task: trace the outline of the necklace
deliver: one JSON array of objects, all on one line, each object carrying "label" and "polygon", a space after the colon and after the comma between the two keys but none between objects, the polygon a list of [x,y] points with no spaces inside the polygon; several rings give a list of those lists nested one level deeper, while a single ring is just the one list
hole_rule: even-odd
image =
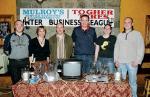
[{"label": "necklace", "polygon": [[45,43],[45,38],[43,38],[43,39],[38,37],[38,40],[41,46],[43,47]]}]

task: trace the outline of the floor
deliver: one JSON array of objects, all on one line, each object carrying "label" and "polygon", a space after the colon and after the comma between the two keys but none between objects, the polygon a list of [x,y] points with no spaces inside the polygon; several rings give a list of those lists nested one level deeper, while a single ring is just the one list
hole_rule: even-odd
[{"label": "floor", "polygon": [[137,78],[138,84],[138,97],[145,97],[143,94],[145,82],[144,79],[145,76],[150,76],[150,74],[138,74],[138,80]]},{"label": "floor", "polygon": [[10,76],[6,75],[7,76],[2,75],[1,77],[0,75],[0,97],[14,97],[12,96],[11,85],[11,80]]}]

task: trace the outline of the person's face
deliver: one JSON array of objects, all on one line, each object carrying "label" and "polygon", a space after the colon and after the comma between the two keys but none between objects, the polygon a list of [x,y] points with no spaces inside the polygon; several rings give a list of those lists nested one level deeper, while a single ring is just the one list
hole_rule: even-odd
[{"label": "person's face", "polygon": [[103,30],[104,34],[110,34],[111,32],[111,27],[108,25],[106,25]]},{"label": "person's face", "polygon": [[56,33],[60,35],[64,33],[64,28],[62,24],[57,24],[56,27]]},{"label": "person's face", "polygon": [[130,30],[132,28],[133,24],[131,19],[130,18],[126,18],[124,21],[124,26],[125,30]]},{"label": "person's face", "polygon": [[88,17],[82,17],[81,20],[81,27],[88,27],[89,23]]},{"label": "person's face", "polygon": [[43,37],[44,38],[46,33],[44,29],[43,28],[39,28],[38,32],[38,36],[41,37]]},{"label": "person's face", "polygon": [[15,24],[16,33],[17,32],[23,32],[24,27],[23,22],[19,21],[18,20]]}]

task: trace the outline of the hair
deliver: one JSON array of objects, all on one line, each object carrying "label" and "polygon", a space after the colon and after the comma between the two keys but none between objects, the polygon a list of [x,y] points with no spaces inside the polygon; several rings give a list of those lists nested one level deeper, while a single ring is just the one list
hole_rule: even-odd
[{"label": "hair", "polygon": [[46,31],[47,32],[44,26],[39,26],[38,28],[37,26],[36,33],[38,36],[39,29],[44,29],[46,35]]},{"label": "hair", "polygon": [[109,26],[112,31],[112,27],[111,24],[106,24],[105,23],[104,28],[107,26]]},{"label": "hair", "polygon": [[18,19],[18,20],[17,19],[14,23],[15,26],[16,22],[20,21],[18,22],[21,22],[23,23],[23,21]]},{"label": "hair", "polygon": [[110,34],[112,33],[112,28],[111,24],[105,24],[104,26],[104,30],[106,26],[109,26],[111,31]]},{"label": "hair", "polygon": [[62,23],[57,23],[56,26],[56,28],[58,24],[59,24],[63,25],[63,29],[64,28],[64,24]]},{"label": "hair", "polygon": [[[18,19],[18,20],[17,19],[14,23],[14,31],[16,31],[16,27],[15,26],[18,21],[24,23],[23,22],[23,21]],[[24,30],[24,29],[23,28],[23,30]]]},{"label": "hair", "polygon": [[[56,25],[56,29],[58,24],[59,24],[63,25],[63,29],[64,28],[64,24],[62,23],[57,23]],[[65,32],[65,31],[66,30],[62,31]],[[57,30],[56,31],[57,33]]]},{"label": "hair", "polygon": [[[131,21],[132,24],[133,22],[133,18],[131,17],[125,17],[125,19],[123,20],[130,19]],[[134,29],[133,25],[131,28],[131,31],[135,30]],[[126,31],[125,27],[122,33],[125,33]]]},{"label": "hair", "polygon": [[88,19],[89,20],[90,20],[89,15],[85,14],[81,14],[83,15],[80,15],[80,19],[83,17],[87,17]]}]

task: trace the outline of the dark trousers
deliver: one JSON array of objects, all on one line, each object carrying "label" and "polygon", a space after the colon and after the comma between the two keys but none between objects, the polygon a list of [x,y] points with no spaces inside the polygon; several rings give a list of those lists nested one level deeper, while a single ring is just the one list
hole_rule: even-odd
[{"label": "dark trousers", "polygon": [[27,67],[28,64],[29,66],[29,59],[27,58],[23,59],[18,59],[20,60],[13,59],[9,59],[9,68],[8,69],[11,76],[12,83],[15,84],[21,79],[21,70],[26,67]]},{"label": "dark trousers", "polygon": [[93,56],[95,55],[75,55],[75,56],[77,59],[82,60],[82,73],[90,73],[90,70],[93,63]]}]

